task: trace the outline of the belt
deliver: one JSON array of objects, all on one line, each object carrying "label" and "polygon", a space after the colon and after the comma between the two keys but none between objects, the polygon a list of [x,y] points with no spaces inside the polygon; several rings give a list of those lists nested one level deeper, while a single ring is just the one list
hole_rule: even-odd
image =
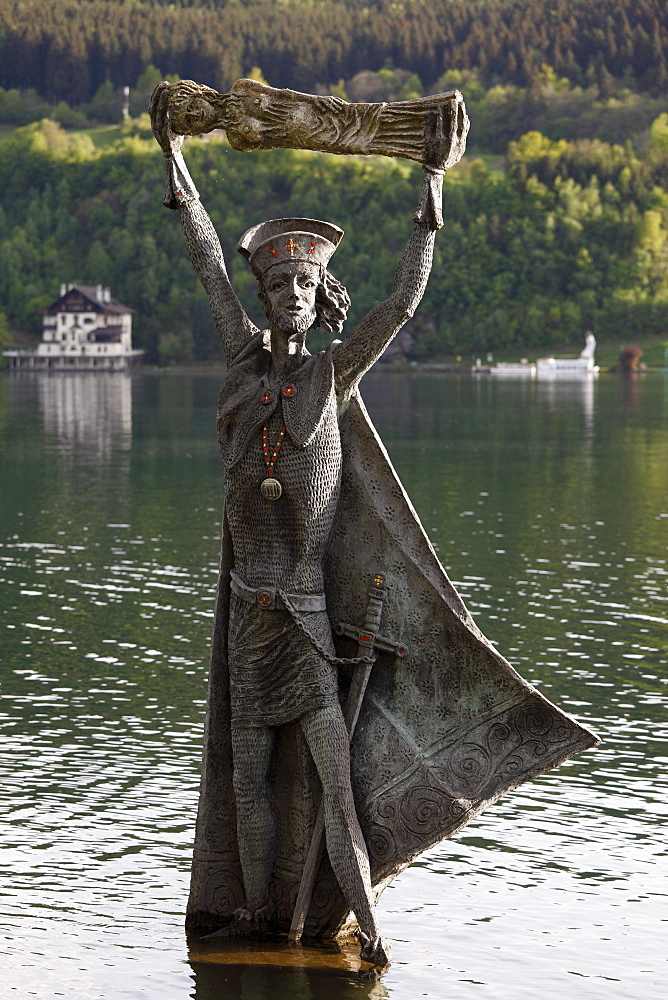
[{"label": "belt", "polygon": [[267,610],[284,610],[302,613],[312,613],[326,610],[326,599],[324,594],[311,595],[291,594],[274,587],[267,587],[253,588],[248,586],[239,578],[237,574],[231,571],[231,591],[242,600],[250,604],[255,604]]}]

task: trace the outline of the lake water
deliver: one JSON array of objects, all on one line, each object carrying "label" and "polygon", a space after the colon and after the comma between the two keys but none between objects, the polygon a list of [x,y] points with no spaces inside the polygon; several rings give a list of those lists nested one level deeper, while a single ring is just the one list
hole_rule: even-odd
[{"label": "lake water", "polygon": [[588,998],[665,1000],[667,987],[668,656],[666,651],[668,506],[668,377],[652,374],[577,382],[502,381],[426,373],[371,373],[363,383],[364,398],[440,557],[482,628],[527,679],[601,735],[604,743],[506,797],[458,834],[414,863],[381,897],[381,923],[394,948],[395,963],[381,979],[362,977],[327,950],[305,952],[303,967],[267,965],[253,952],[188,961],[183,924],[196,803],[207,661],[221,509],[221,470],[215,443],[215,404],[221,372],[0,378],[0,605],[2,804],[0,996],[184,1000],[372,1000],[494,1000]]}]

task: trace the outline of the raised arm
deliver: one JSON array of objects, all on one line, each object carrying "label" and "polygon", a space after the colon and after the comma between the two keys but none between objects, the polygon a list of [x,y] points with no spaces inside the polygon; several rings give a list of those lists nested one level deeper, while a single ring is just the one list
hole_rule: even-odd
[{"label": "raised arm", "polygon": [[414,231],[401,257],[389,298],[372,309],[349,337],[335,348],[333,356],[337,394],[344,399],[350,395],[363,375],[378,359],[402,327],[413,315],[423,296],[432,266],[435,232],[443,226],[441,205],[442,197],[443,163],[446,161],[454,130],[445,128],[443,108],[440,113],[432,115],[427,123],[423,186],[415,216]]},{"label": "raised arm", "polygon": [[207,293],[215,326],[228,362],[232,361],[258,330],[248,317],[230,283],[220,242],[210,218],[199,200],[199,195],[186,166],[181,150],[184,137],[175,135],[169,127],[168,101],[170,84],[161,82],[153,91],[149,108],[154,134],[163,151],[167,171],[163,204],[167,207],[178,211],[188,253],[198,275]]},{"label": "raised arm", "polygon": [[392,292],[388,299],[376,306],[368,313],[349,337],[334,348],[333,358],[337,395],[345,397],[349,395],[366,371],[378,360],[392,340],[403,326],[413,315],[424,293],[432,264],[435,231],[423,223],[417,223],[401,258],[394,280]]}]

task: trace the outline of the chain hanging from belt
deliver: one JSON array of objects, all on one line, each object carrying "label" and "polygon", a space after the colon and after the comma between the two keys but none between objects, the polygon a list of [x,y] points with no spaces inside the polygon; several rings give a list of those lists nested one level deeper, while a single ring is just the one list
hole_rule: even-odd
[{"label": "chain hanging from belt", "polygon": [[279,499],[281,497],[283,490],[281,483],[274,477],[274,467],[286,430],[285,424],[282,426],[276,441],[272,449],[270,450],[268,439],[268,429],[265,423],[262,432],[262,450],[264,459],[267,469],[267,476],[261,484],[260,489],[262,497],[267,500],[272,501]]},{"label": "chain hanging from belt", "polygon": [[290,614],[294,622],[316,649],[322,657],[333,665],[339,665],[352,666],[364,663],[366,664],[375,662],[375,655],[373,650],[365,650],[359,655],[355,657],[345,657],[333,656],[323,646],[316,635],[311,630],[306,623],[303,616],[297,612],[287,594],[279,590],[280,595],[286,609]]}]

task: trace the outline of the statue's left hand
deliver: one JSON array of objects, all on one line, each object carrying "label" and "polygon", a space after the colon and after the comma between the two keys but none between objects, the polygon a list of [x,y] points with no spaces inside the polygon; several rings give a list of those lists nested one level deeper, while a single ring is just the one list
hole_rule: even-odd
[{"label": "statue's left hand", "polygon": [[175,134],[170,127],[170,111],[169,104],[172,91],[176,85],[161,81],[154,89],[149,102],[149,113],[153,132],[155,137],[162,149],[164,157],[170,157],[176,154],[180,150],[184,140],[183,136]]},{"label": "statue's left hand", "polygon": [[425,140],[423,156],[423,164],[427,170],[444,170],[449,159],[453,141],[456,133],[457,117],[457,105],[453,102],[440,106],[437,111],[426,114],[425,131]]},{"label": "statue's left hand", "polygon": [[442,203],[442,186],[445,167],[451,153],[453,138],[455,134],[457,109],[455,104],[441,106],[438,110],[427,115],[425,125],[425,141],[423,159],[425,175],[418,205],[414,218],[416,222],[427,225],[431,230],[438,230],[443,226]]}]

